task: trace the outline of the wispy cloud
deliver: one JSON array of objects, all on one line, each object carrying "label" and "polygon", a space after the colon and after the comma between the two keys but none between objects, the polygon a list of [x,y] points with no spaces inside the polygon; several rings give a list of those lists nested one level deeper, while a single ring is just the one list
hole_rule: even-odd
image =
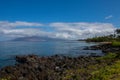
[{"label": "wispy cloud", "polygon": [[31,26],[43,26],[43,24],[39,23],[30,22],[20,21],[13,22],[5,21],[0,21],[0,27],[7,28],[13,27],[24,26],[30,27]]},{"label": "wispy cloud", "polygon": [[106,19],[110,19],[114,16],[110,15],[108,16],[106,16],[105,19],[108,20]]},{"label": "wispy cloud", "polygon": [[9,29],[3,30],[3,34],[14,38],[19,37],[24,37],[37,36],[46,36],[46,37],[50,35],[50,32],[45,32],[39,29],[30,28],[28,29]]},{"label": "wispy cloud", "polygon": [[[85,22],[69,23],[62,23],[64,22],[54,23],[44,24],[32,22],[24,22],[20,21],[12,22],[4,21],[0,21],[0,34],[3,36],[14,38],[19,37],[36,36],[50,37],[52,38],[69,39],[81,39],[91,37],[98,36],[107,35],[113,33],[113,32],[115,28],[113,24],[109,23],[89,23]],[[48,27],[50,31],[48,32],[45,30],[41,29],[41,28],[42,27],[46,27],[44,26],[48,26]],[[19,27],[17,26],[22,26],[22,28],[16,28],[14,27]],[[34,27],[36,26],[40,27],[40,28],[36,28]],[[24,29],[24,26],[28,26],[26,27]]]}]

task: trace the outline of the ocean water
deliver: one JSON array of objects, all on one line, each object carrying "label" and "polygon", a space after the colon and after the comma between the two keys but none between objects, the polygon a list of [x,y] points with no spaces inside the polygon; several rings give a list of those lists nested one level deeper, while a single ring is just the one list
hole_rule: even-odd
[{"label": "ocean water", "polygon": [[90,55],[90,53],[94,53],[92,54],[96,53],[96,55],[102,55],[102,52],[99,50],[83,50],[84,47],[88,46],[97,45],[94,43],[87,43],[83,41],[51,41],[35,42],[26,42],[20,41],[22,42],[17,41],[15,42],[0,42],[0,68],[4,66],[11,65],[15,64],[15,59],[14,59],[16,55],[24,55],[33,54],[41,56],[48,56],[57,55],[55,54],[61,55],[75,57],[81,55]]}]

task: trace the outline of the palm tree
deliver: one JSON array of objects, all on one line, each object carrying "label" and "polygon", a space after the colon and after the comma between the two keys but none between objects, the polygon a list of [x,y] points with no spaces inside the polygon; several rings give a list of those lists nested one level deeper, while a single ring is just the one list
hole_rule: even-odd
[{"label": "palm tree", "polygon": [[120,29],[116,29],[116,31],[115,31],[118,39],[119,37],[120,39]]},{"label": "palm tree", "polygon": [[120,29],[116,29],[116,33],[119,34],[120,34]]}]

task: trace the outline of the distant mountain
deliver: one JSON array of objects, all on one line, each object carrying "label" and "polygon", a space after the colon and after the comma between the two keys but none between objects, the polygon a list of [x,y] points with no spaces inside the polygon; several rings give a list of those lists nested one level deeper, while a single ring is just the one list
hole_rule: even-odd
[{"label": "distant mountain", "polygon": [[14,41],[31,41],[35,42],[40,41],[59,41],[64,39],[58,39],[54,38],[44,37],[33,36],[31,37],[22,37],[11,40]]}]

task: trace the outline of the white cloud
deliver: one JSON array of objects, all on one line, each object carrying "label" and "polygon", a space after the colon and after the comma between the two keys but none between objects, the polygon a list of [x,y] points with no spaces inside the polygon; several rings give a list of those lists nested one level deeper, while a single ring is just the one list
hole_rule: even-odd
[{"label": "white cloud", "polygon": [[65,36],[62,36],[63,37],[67,39],[67,38],[74,39],[86,38],[91,37],[98,36],[107,35],[111,33],[113,33],[114,29],[115,29],[113,25],[109,23],[89,23],[81,22],[77,23],[52,23],[49,25],[55,28],[57,32],[56,37],[62,37],[60,36],[63,35]]},{"label": "white cloud", "polygon": [[[38,36],[49,37],[53,38],[68,39],[81,39],[91,37],[98,36],[107,35],[113,33],[114,29],[115,29],[114,25],[113,25],[109,23],[89,23],[85,22],[69,23],[61,23],[63,22],[57,23],[49,23],[48,25],[39,23],[29,22],[16,21],[16,22],[0,21],[0,33],[3,37],[4,36],[15,38],[19,37],[32,36]],[[42,25],[44,28],[44,25],[48,27],[50,31],[49,32],[45,30],[42,30],[41,27]],[[40,26],[40,28],[35,28],[35,26]],[[19,26],[20,26],[23,28],[15,28]],[[24,29],[24,26],[28,26],[26,27]]]},{"label": "white cloud", "polygon": [[31,22],[20,21],[12,22],[4,21],[0,21],[0,28],[8,28],[21,26],[25,26],[29,27],[34,26],[43,26],[43,24]]},{"label": "white cloud", "polygon": [[[32,36],[36,36],[40,34],[44,34],[44,31],[42,31],[39,29],[35,29],[36,26],[40,27],[44,25],[40,23],[31,22],[19,21],[14,22],[4,21],[0,21],[0,33],[2,36],[13,37],[17,37]],[[22,28],[17,28],[20,27]]]},{"label": "white cloud", "polygon": [[106,17],[104,18],[106,19],[110,19],[114,16],[110,15]]}]

